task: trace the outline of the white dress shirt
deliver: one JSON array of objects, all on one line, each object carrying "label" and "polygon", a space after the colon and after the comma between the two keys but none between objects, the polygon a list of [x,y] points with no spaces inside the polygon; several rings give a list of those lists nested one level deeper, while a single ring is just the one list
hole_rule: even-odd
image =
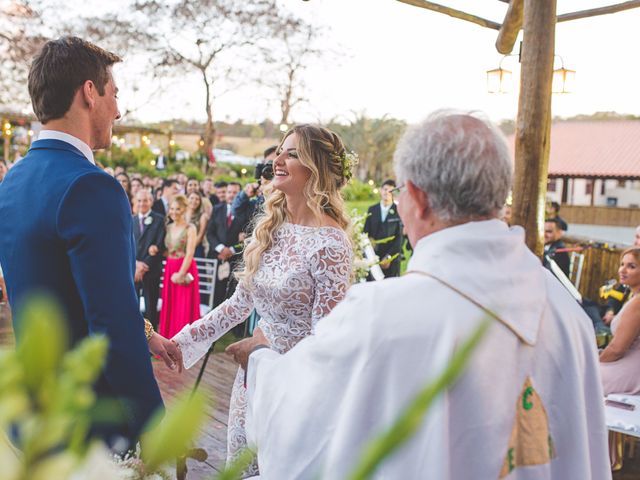
[{"label": "white dress shirt", "polygon": [[39,134],[37,140],[47,140],[51,139],[65,142],[77,148],[91,163],[95,165],[95,161],[92,150],[86,143],[74,136],[60,131],[52,130],[42,130]]}]

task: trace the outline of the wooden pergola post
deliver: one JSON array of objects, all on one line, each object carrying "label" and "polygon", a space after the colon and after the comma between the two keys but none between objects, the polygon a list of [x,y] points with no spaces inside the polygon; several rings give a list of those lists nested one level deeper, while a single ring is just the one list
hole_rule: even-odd
[{"label": "wooden pergola post", "polygon": [[556,11],[556,0],[524,0],[520,93],[515,138],[515,173],[513,193],[514,201],[514,222],[524,227],[526,234],[526,242],[530,249],[540,257],[543,252],[543,235],[549,152],[550,148],[551,100],[555,37]]}]

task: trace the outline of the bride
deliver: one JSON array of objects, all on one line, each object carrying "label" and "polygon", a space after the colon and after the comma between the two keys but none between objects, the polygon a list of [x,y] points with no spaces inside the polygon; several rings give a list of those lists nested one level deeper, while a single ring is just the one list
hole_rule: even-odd
[{"label": "bride", "polygon": [[[194,365],[207,351],[210,345],[233,327],[245,320],[254,307],[261,318],[257,326],[273,348],[280,353],[288,351],[302,339],[312,333],[317,322],[325,316],[344,298],[351,279],[352,248],[346,229],[350,226],[339,191],[351,176],[351,158],[338,135],[328,129],[314,125],[298,125],[286,133],[277,151],[273,166],[275,174],[272,184],[273,191],[265,203],[264,212],[257,219],[253,237],[244,252],[244,268],[237,273],[239,283],[234,295],[200,320],[184,327],[173,339],[181,349],[186,369]],[[239,368],[232,391],[228,426],[227,461],[232,461],[246,445],[245,427],[246,395],[243,370]],[[255,463],[244,473],[250,476],[258,473]]]}]

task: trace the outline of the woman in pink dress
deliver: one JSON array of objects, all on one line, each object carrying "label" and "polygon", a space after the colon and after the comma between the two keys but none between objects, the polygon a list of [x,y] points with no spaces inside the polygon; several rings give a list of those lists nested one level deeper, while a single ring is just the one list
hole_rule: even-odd
[{"label": "woman in pink dress", "polygon": [[619,275],[620,283],[628,286],[632,296],[612,321],[612,331],[614,336],[611,342],[600,354],[600,363],[605,396],[611,393],[620,393],[636,395],[640,393],[640,296],[637,295],[640,290],[640,247],[634,247],[624,251],[621,257]]},{"label": "woman in pink dress", "polygon": [[187,199],[182,195],[178,195],[170,202],[169,217],[174,221],[166,227],[165,245],[167,249],[167,258],[164,273],[162,295],[162,307],[160,312],[159,333],[166,338],[171,338],[185,326],[200,318],[199,305],[199,285],[198,274],[194,256],[197,238],[196,227],[186,221]]}]

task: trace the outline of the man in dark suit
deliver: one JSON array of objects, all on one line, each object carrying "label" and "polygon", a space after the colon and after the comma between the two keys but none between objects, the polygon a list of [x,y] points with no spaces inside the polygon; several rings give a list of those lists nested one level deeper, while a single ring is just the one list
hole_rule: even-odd
[{"label": "man in dark suit", "polygon": [[376,255],[380,258],[380,265],[386,278],[399,276],[403,237],[403,227],[393,199],[393,190],[396,186],[394,180],[385,180],[380,189],[381,202],[368,208],[368,215],[365,221],[364,232],[371,238]]},{"label": "man in dark suit", "polygon": [[565,245],[561,239],[563,231],[559,220],[555,218],[545,219],[544,236],[545,243],[544,250],[545,258],[544,265],[549,269],[549,265],[546,259],[547,257],[553,259],[567,277],[569,277],[570,261],[569,254],[564,251],[557,251],[564,249]]},{"label": "man in dark suit", "polygon": [[[168,365],[181,364],[181,354],[171,342],[145,328],[134,286],[135,253],[129,200],[116,180],[95,165],[92,150],[110,148],[113,122],[120,117],[117,104],[117,90],[110,67],[121,60],[118,56],[75,37],[64,37],[47,43],[33,61],[29,73],[28,85],[34,111],[43,128],[27,154],[8,174],[0,186],[0,262],[4,271],[18,345],[22,341],[21,324],[25,305],[35,292],[46,292],[57,300],[66,315],[72,344],[90,335],[103,334],[109,339],[109,350],[103,370],[94,387],[98,398],[113,397],[119,400],[122,415],[119,424],[92,428],[91,433],[112,445],[124,438],[132,445],[153,413],[163,407],[160,393],[153,375],[149,352],[162,356]],[[33,187],[37,185],[39,202],[32,202]]]},{"label": "man in dark suit", "polygon": [[207,237],[210,247],[209,254],[210,258],[217,258],[219,262],[218,269],[219,273],[215,291],[214,306],[218,305],[227,298],[228,294],[227,288],[234,269],[237,265],[241,257],[239,252],[240,234],[245,223],[243,218],[232,215],[232,203],[240,188],[239,184],[228,184],[225,202],[215,206],[207,228]]},{"label": "man in dark suit", "polygon": [[180,190],[179,184],[177,180],[173,179],[165,179],[162,184],[162,193],[160,198],[153,203],[152,210],[166,218],[169,210],[169,206],[174,196],[178,194]]},{"label": "man in dark suit", "polygon": [[159,287],[162,270],[162,256],[158,253],[152,255],[149,250],[154,245],[157,251],[162,251],[165,233],[165,227],[164,218],[159,214],[151,210],[152,200],[151,193],[144,188],[137,193],[135,198],[138,214],[133,216],[133,230],[136,243],[136,263],[135,278],[137,291],[143,295],[145,302],[145,314],[156,330],[158,325],[158,316],[157,305],[159,297]]}]

